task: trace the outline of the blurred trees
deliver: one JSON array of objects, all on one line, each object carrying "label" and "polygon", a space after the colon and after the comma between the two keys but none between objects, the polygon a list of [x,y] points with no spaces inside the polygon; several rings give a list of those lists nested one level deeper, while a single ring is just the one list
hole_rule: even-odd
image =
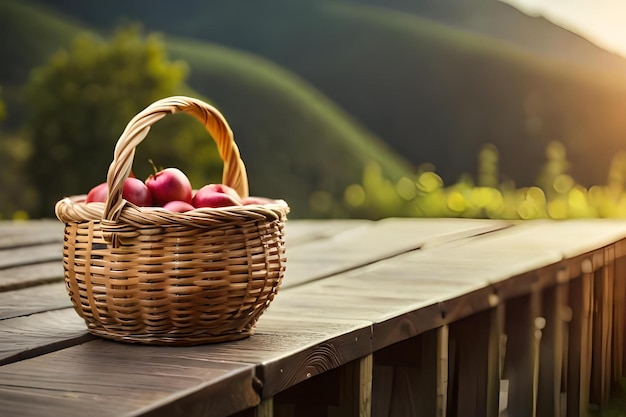
[{"label": "blurred trees", "polygon": [[[106,174],[113,155],[114,146],[125,126],[132,117],[155,100],[180,93],[187,71],[184,63],[167,61],[162,43],[156,36],[143,36],[137,27],[119,29],[108,41],[86,34],[79,36],[69,50],[62,50],[53,55],[46,65],[33,71],[26,87],[26,96],[30,113],[29,125],[31,129],[32,149],[26,168],[28,177],[38,196],[38,200],[31,212],[36,217],[51,217],[56,201],[67,195],[84,194],[93,186],[106,180]],[[192,180],[215,174],[221,162],[214,145],[200,123],[184,115],[188,120],[170,116],[160,122],[138,149],[134,167],[136,175],[142,179],[150,173],[148,158],[152,159],[160,166],[175,166],[185,164],[181,169],[191,174]],[[199,170],[190,173],[192,165],[200,157],[202,161]],[[195,146],[197,139],[202,142]]]},{"label": "blurred trees", "polygon": [[497,148],[490,144],[484,146],[478,157],[477,182],[468,174],[463,176],[455,183],[447,185],[430,164],[420,167],[412,178],[404,177],[395,183],[384,177],[378,167],[371,165],[364,170],[362,181],[346,188],[343,201],[336,201],[321,191],[316,192],[318,198],[325,197],[324,204],[312,204],[312,210],[317,217],[332,217],[343,210],[351,216],[375,219],[392,216],[421,217],[460,217],[522,220],[545,218],[559,219],[574,218],[607,218],[626,217],[626,153],[615,154],[606,183],[586,187],[577,182],[568,172],[570,166],[563,144],[553,141],[546,147],[546,159],[537,180],[537,185],[525,187],[516,187],[512,180],[500,180],[499,159]]},{"label": "blurred trees", "polygon": [[29,153],[29,147],[26,141],[8,130],[2,123],[7,115],[6,107],[2,98],[2,92],[0,87],[0,220],[5,214],[9,214],[13,217],[18,218],[24,217],[25,212],[19,209],[27,204],[33,193],[29,191],[28,187],[22,175],[19,174],[21,165]]}]

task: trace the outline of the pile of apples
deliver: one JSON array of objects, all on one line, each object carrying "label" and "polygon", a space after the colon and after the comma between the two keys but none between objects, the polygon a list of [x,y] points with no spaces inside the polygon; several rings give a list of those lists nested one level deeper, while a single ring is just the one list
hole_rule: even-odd
[{"label": "pile of apples", "polygon": [[[148,177],[145,182],[133,176],[127,178],[123,184],[122,198],[140,207],[161,207],[174,212],[183,212],[206,207],[215,208],[256,204],[268,204],[276,201],[267,198],[250,196],[242,198],[236,190],[225,184],[208,184],[194,192],[187,176],[180,170],[176,168],[165,168]],[[105,202],[108,194],[108,185],[106,182],[93,187],[87,195],[85,203],[97,202]]]}]

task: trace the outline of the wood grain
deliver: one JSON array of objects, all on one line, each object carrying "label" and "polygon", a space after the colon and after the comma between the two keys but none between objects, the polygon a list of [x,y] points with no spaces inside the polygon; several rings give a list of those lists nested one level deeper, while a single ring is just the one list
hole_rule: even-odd
[{"label": "wood grain", "polygon": [[180,349],[163,347],[163,352],[178,352],[191,358],[241,362],[257,365],[256,374],[262,384],[261,392],[263,398],[268,398],[294,385],[371,353],[371,323],[364,321],[333,320],[279,317],[266,313],[259,321],[254,335],[246,339],[227,343],[185,348]]},{"label": "wood grain", "polygon": [[61,242],[53,242],[55,243],[50,243],[32,246],[24,246],[0,250],[0,269],[46,262],[55,261],[61,263],[62,257],[62,251],[63,247]]},{"label": "wood grain", "polygon": [[0,221],[0,250],[10,248],[29,246],[63,241],[63,224],[56,220],[33,220],[28,222],[22,221]]},{"label": "wood grain", "polygon": [[186,416],[209,416],[222,417],[259,404],[260,398],[253,388],[254,365],[212,361],[208,359],[191,359],[183,351],[162,350],[157,347],[126,345],[110,341],[96,340],[42,356],[0,367],[0,409],[4,415],[19,416],[61,415],[66,416]]},{"label": "wood grain", "polygon": [[626,223],[620,220],[598,219],[581,219],[562,222],[547,220],[534,220],[517,223],[514,227],[503,229],[492,235],[479,236],[476,240],[481,240],[489,241],[489,245],[519,250],[526,253],[541,251],[551,252],[556,251],[560,253],[562,257],[571,258],[593,251],[626,238]]},{"label": "wood grain", "polygon": [[0,320],[14,317],[23,316],[45,311],[71,307],[71,301],[66,291],[64,282],[55,282],[48,284],[6,292],[0,292]]},{"label": "wood grain", "polygon": [[332,238],[342,233],[345,233],[355,229],[370,226],[374,221],[358,219],[339,219],[317,220],[300,219],[296,220],[291,220],[285,223],[285,239],[286,243],[290,248],[301,244],[307,242]]},{"label": "wood grain", "polygon": [[60,260],[55,260],[48,262],[11,267],[0,269],[0,292],[9,291],[63,280],[64,273],[62,264]]},{"label": "wood grain", "polygon": [[83,319],[78,316],[73,309],[63,309],[4,320],[0,320],[0,365],[27,359],[81,343],[96,338],[87,333],[87,328]]},{"label": "wood grain", "polygon": [[294,247],[287,247],[288,266],[282,288],[288,288],[333,275],[388,258],[429,245],[434,245],[499,230],[510,225],[505,222],[494,222],[481,220],[461,221],[457,219],[440,220],[406,219],[386,219],[333,236],[326,239],[310,241]]}]

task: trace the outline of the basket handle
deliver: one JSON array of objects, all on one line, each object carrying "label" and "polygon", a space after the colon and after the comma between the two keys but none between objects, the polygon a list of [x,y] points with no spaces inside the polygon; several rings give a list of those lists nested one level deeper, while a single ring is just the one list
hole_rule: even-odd
[{"label": "basket handle", "polygon": [[103,214],[103,219],[114,221],[118,219],[124,205],[122,197],[123,183],[130,175],[136,147],[144,140],[153,124],[167,115],[182,111],[190,114],[200,121],[215,141],[220,155],[223,161],[222,183],[231,186],[244,198],[248,196],[248,183],[246,170],[233,136],[232,131],[222,114],[215,108],[200,100],[183,96],[173,96],[156,101],[135,116],[128,124],[118,140],[114,150],[114,158],[108,170],[107,179],[109,191]]}]

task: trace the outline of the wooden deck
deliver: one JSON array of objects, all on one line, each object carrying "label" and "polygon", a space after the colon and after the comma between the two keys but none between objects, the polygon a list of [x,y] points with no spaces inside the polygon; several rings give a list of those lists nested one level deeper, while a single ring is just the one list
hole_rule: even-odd
[{"label": "wooden deck", "polygon": [[605,405],[615,385],[626,373],[625,341],[626,317],[626,221],[597,220],[511,222],[461,219],[387,219],[379,221],[288,221],[287,226],[287,273],[278,295],[257,325],[256,334],[241,341],[191,347],[162,347],[125,344],[93,337],[72,308],[64,287],[61,254],[62,225],[55,221],[0,223],[0,416],[263,416],[582,416],[587,415],[588,404]]}]

